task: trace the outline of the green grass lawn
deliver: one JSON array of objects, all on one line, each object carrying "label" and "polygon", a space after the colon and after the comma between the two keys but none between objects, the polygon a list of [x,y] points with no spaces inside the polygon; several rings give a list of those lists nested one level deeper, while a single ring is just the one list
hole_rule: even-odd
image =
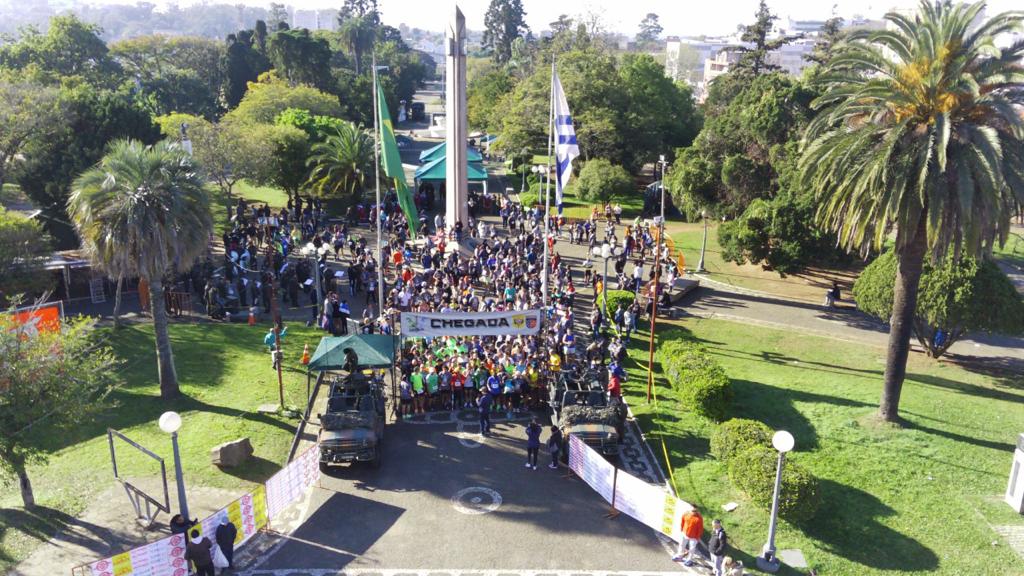
[{"label": "green grass lawn", "polygon": [[[873,420],[880,394],[885,350],[789,332],[717,320],[687,320],[684,325],[720,361],[733,382],[736,397],[732,416],[762,420],[774,429],[788,429],[796,438],[794,458],[819,477],[823,504],[814,519],[802,527],[782,523],[776,539],[778,549],[802,549],[811,566],[824,575],[917,574],[1023,574],[1024,563],[989,526],[1024,524],[1003,501],[1016,434],[1024,429],[1024,378],[983,376],[915,353],[910,360],[900,408],[907,425],[902,430],[880,425]],[[659,437],[666,441],[680,497],[701,507],[707,519],[721,516],[743,563],[749,567],[767,538],[768,513],[755,507],[729,483],[724,466],[709,454],[709,439],[713,425],[686,412],[672,400],[667,381],[659,377],[659,406],[645,404],[647,343],[635,341],[629,354],[644,367],[633,365],[626,393],[657,454],[663,453]],[[739,509],[725,514],[720,506],[731,501],[739,502]],[[667,325],[661,325],[658,333],[664,339]]]},{"label": "green grass lawn", "polygon": [[238,198],[245,198],[249,203],[266,204],[275,209],[286,206],[288,199],[287,193],[280,189],[267,186],[259,186],[243,180],[235,184],[230,198],[222,192],[220,188],[211,185],[210,190],[215,232],[218,235],[222,234],[226,229],[230,229],[229,222],[229,210],[233,210]]},{"label": "green grass lawn", "polygon": [[[603,204],[580,199],[573,194],[570,188],[563,196],[563,215],[569,219],[586,219],[590,217],[593,206],[598,205],[600,217],[604,218]],[[623,207],[623,223],[630,221],[641,213],[643,206],[643,196],[638,192],[634,195],[613,198],[612,203],[618,202]],[[544,201],[543,193],[539,194],[530,191],[518,194],[522,203],[529,206]],[[555,210],[555,197],[553,187],[551,194],[552,210]]]},{"label": "green grass lawn", "polygon": [[1001,247],[997,246],[994,252],[996,259],[1005,261],[1018,268],[1024,270],[1024,232],[1019,228],[1011,230],[1008,240],[1005,245]]},{"label": "green grass lawn", "polygon": [[[175,409],[184,417],[180,437],[184,473],[190,486],[204,485],[243,492],[265,480],[280,468],[289,450],[297,421],[255,411],[260,404],[279,402],[277,380],[262,340],[269,323],[254,327],[241,324],[174,324],[170,331],[183,396],[173,401],[160,400],[151,325],[135,325],[118,330],[104,329],[99,336],[107,339],[124,363],[120,371],[121,387],[110,396],[110,406],[96,421],[77,430],[73,435],[49,438],[50,462],[29,468],[40,510],[30,515],[22,509],[19,492],[13,485],[0,494],[0,571],[9,568],[58,529],[65,515],[74,516],[89,506],[96,494],[114,485],[105,428],[115,428],[165,458],[173,489],[173,463],[169,438],[156,425],[161,413]],[[284,341],[286,404],[305,407],[305,373],[298,370],[303,343],[315,347],[321,333],[294,323]],[[209,462],[209,448],[242,437],[250,437],[256,453],[244,466],[222,471]],[[142,466],[142,458],[129,458],[129,450],[120,450],[126,457],[121,472],[146,482],[150,468]],[[126,499],[116,505],[129,506]]]}]

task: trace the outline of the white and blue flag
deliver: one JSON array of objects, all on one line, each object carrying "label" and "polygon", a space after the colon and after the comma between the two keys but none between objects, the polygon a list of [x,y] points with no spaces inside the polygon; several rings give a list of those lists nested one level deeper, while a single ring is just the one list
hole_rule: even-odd
[{"label": "white and blue flag", "polygon": [[555,152],[557,162],[556,167],[557,178],[556,183],[556,204],[560,215],[562,213],[563,203],[563,190],[568,185],[572,172],[572,161],[580,155],[572,119],[568,106],[566,98],[556,71],[553,71],[552,88],[553,92]]}]

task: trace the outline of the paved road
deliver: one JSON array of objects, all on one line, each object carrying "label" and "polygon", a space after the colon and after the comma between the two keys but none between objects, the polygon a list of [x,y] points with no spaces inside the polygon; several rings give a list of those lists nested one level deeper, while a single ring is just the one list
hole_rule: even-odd
[{"label": "paved road", "polygon": [[[851,308],[826,308],[820,305],[785,299],[772,295],[739,289],[716,282],[712,277],[701,277],[702,287],[684,301],[680,314],[706,318],[718,318],[749,324],[795,330],[831,338],[883,347],[887,345],[888,335],[887,325],[864,313]],[[948,353],[964,359],[984,359],[990,366],[1013,370],[1024,371],[1024,338],[995,335],[977,334],[953,344]]]},{"label": "paved road", "polygon": [[291,523],[298,527],[288,536],[271,536],[260,544],[265,551],[242,569],[251,576],[279,574],[312,575],[371,572],[383,576],[382,570],[397,570],[410,576],[429,570],[455,576],[453,570],[485,576],[480,570],[501,568],[501,575],[538,572],[560,576],[556,571],[587,572],[643,571],[646,575],[679,570],[654,531],[623,515],[612,521],[604,518],[608,505],[581,481],[564,478],[564,473],[541,466],[535,471],[523,467],[525,439],[522,422],[496,423],[494,437],[481,439],[474,424],[395,424],[388,429],[384,463],[378,471],[363,465],[336,468],[331,477],[325,477]]}]

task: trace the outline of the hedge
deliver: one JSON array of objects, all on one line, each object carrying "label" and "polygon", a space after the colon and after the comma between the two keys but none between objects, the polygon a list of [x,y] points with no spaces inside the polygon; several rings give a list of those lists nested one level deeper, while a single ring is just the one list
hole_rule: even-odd
[{"label": "hedge", "polygon": [[[754,446],[735,455],[728,463],[728,474],[733,484],[747,495],[755,505],[770,511],[773,497],[778,454],[775,450],[761,446]],[[818,481],[812,474],[799,464],[790,459],[786,461],[782,476],[782,487],[779,504],[779,516],[792,523],[799,524],[812,518],[819,508],[821,501]]]},{"label": "hedge", "polygon": [[635,300],[635,293],[630,291],[620,290],[607,290],[607,308],[609,317],[614,317],[615,312],[619,303],[623,304],[624,308],[628,308]]},{"label": "hedge", "polygon": [[717,421],[726,420],[734,395],[731,382],[724,370],[700,344],[685,340],[677,340],[668,342],[660,347],[660,358],[663,370],[677,394],[679,400],[684,406],[702,417]]},{"label": "hedge", "polygon": [[770,448],[774,431],[764,423],[755,420],[734,418],[727,421],[718,426],[712,434],[710,440],[710,451],[719,460],[727,464],[740,453],[752,447],[761,447]]}]

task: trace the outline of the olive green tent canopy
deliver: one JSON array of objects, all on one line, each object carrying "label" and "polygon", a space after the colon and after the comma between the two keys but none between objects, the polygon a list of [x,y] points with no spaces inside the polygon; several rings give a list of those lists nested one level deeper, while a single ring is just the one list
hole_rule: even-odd
[{"label": "olive green tent canopy", "polygon": [[384,335],[354,335],[322,338],[308,365],[308,369],[321,371],[342,369],[345,363],[345,352],[346,348],[352,348],[357,355],[360,367],[375,368],[391,367],[394,363],[394,340],[392,336]]}]

